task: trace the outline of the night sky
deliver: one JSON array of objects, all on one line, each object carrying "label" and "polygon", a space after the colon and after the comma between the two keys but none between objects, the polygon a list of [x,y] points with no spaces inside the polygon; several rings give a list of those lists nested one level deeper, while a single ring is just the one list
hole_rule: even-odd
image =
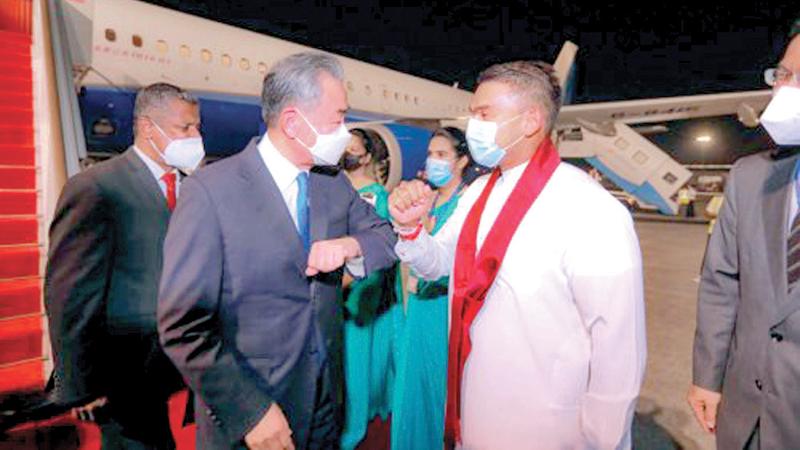
[{"label": "night sky", "polygon": [[[552,62],[565,39],[579,44],[575,103],[711,93],[765,88],[762,78],[763,69],[775,64],[780,57],[790,25],[800,14],[798,1],[696,2],[645,1],[634,4],[615,2],[516,2],[504,7],[473,2],[426,2],[400,1],[369,3],[346,0],[148,0],[153,3],[384,66],[448,84],[456,82],[470,90],[479,71],[492,63],[517,59],[539,59]],[[691,162],[726,162],[728,152],[720,149]],[[728,127],[735,133],[745,132],[733,125]],[[735,138],[725,145],[741,146]],[[754,136],[744,136],[745,146]]]}]

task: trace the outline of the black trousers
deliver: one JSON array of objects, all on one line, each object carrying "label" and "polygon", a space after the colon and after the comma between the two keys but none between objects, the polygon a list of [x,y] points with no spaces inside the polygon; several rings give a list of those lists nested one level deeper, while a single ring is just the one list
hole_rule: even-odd
[{"label": "black trousers", "polygon": [[116,362],[118,375],[111,386],[108,396],[108,404],[98,415],[97,421],[101,429],[103,449],[146,450],[171,450],[176,448],[169,424],[169,414],[167,401],[172,394],[182,388],[183,383],[179,374],[162,350],[155,335],[147,336],[129,336],[113,339],[121,358]]}]

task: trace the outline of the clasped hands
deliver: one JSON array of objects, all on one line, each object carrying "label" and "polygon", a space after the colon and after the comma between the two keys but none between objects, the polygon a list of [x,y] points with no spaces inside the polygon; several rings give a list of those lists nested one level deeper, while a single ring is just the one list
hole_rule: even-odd
[{"label": "clasped hands", "polygon": [[432,208],[435,197],[435,192],[425,183],[419,180],[403,181],[394,189],[389,198],[389,211],[395,224],[404,228],[416,227],[428,214]]}]

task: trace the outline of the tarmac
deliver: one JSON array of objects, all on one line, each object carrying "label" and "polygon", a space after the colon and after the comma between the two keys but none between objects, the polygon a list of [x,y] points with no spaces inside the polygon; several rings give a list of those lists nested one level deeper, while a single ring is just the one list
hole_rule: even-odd
[{"label": "tarmac", "polygon": [[634,448],[648,450],[665,449],[710,450],[715,448],[714,438],[700,429],[685,399],[691,380],[692,345],[696,321],[696,306],[699,275],[708,235],[706,221],[666,220],[649,217],[636,217],[636,226],[643,258],[648,350],[646,375],[637,406],[637,415],[634,428]]}]

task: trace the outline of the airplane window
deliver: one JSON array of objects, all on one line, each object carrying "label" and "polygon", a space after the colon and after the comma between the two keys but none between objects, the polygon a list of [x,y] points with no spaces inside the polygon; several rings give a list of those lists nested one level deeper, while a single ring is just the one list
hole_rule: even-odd
[{"label": "airplane window", "polygon": [[231,57],[227,54],[223,54],[221,57],[221,61],[223,65],[223,66],[230,67],[232,62]]},{"label": "airplane window", "polygon": [[142,47],[143,43],[141,36],[137,35],[133,35],[132,38],[132,44],[136,47]]},{"label": "airplane window", "polygon": [[167,53],[168,51],[168,44],[163,40],[158,40],[156,44],[157,49],[159,53]]},{"label": "airplane window", "polygon": [[419,101],[418,96],[417,98],[415,95],[414,100],[415,105],[418,105],[419,103]]},{"label": "airplane window", "polygon": [[410,99],[410,96],[407,94],[405,94],[404,99],[405,102],[408,103]]},{"label": "airplane window", "polygon": [[639,151],[634,154],[633,159],[636,162],[641,165],[645,164],[648,160],[649,159],[647,155],[642,152]]},{"label": "airplane window", "polygon": [[259,73],[264,74],[266,74],[268,69],[266,64],[262,62],[259,62],[258,65],[258,69]]},{"label": "airplane window", "polygon": [[367,96],[371,95],[372,91],[370,86],[369,85],[365,85],[365,91]]},{"label": "airplane window", "polygon": [[113,42],[116,41],[116,32],[112,29],[106,29],[105,32],[105,37],[109,42]]},{"label": "airplane window", "polygon": [[202,49],[201,52],[201,58],[204,62],[209,63],[211,62],[212,58],[212,54],[210,50],[206,49]]},{"label": "airplane window", "polygon": [[673,174],[671,172],[667,172],[663,177],[663,180],[668,183],[670,184],[674,184],[677,180],[677,177]]},{"label": "airplane window", "polygon": [[181,46],[179,50],[180,55],[185,58],[189,58],[191,56],[191,52],[190,48],[186,45],[181,45]]},{"label": "airplane window", "polygon": [[353,91],[354,87],[353,82],[348,80],[346,83],[347,89],[349,91]]},{"label": "airplane window", "polygon": [[242,70],[248,71],[250,68],[250,63],[248,59],[246,58],[241,58],[239,64],[239,65]]}]

